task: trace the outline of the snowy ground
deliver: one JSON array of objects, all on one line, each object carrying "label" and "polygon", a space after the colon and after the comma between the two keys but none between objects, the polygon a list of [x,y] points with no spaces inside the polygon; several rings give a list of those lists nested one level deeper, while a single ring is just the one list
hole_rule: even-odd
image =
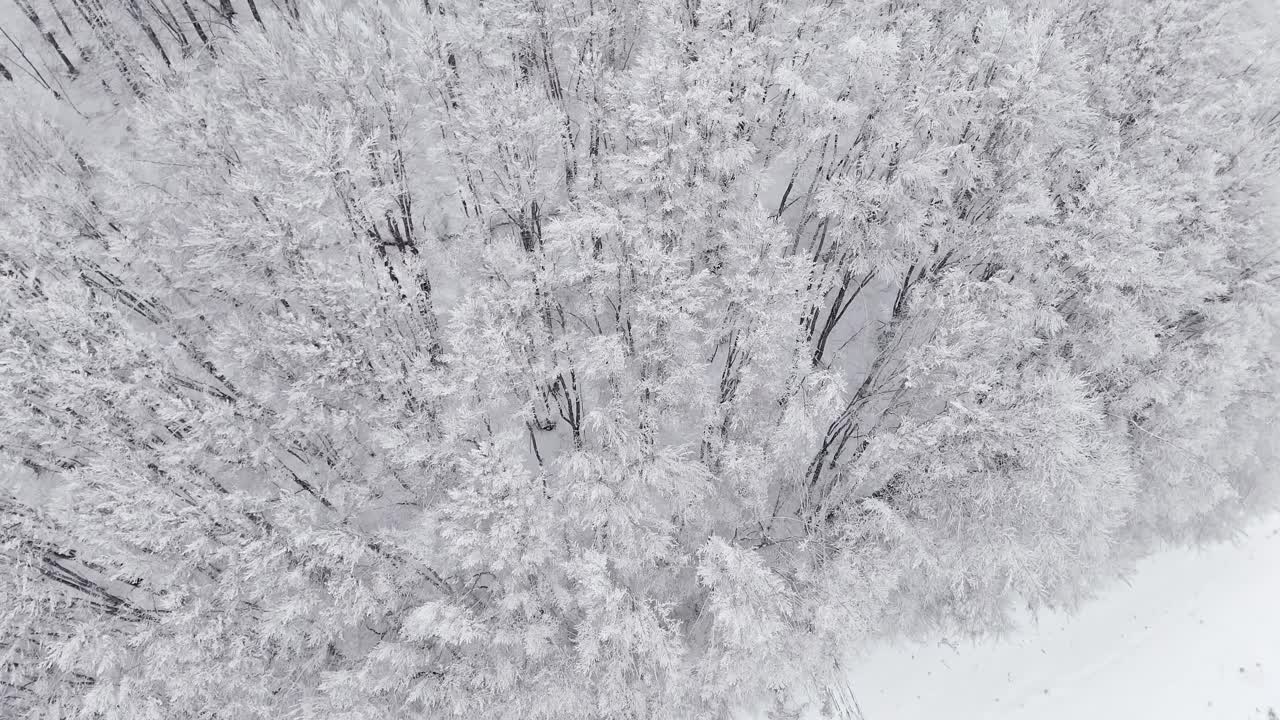
[{"label": "snowy ground", "polygon": [[1001,640],[952,647],[944,645],[885,648],[865,657],[853,674],[854,688],[866,720],[1269,720],[1280,720],[1280,518],[1256,526],[1239,542],[1194,550],[1167,551],[1142,562],[1128,585],[1119,585],[1081,608],[1075,615],[1042,615],[1038,624]]}]

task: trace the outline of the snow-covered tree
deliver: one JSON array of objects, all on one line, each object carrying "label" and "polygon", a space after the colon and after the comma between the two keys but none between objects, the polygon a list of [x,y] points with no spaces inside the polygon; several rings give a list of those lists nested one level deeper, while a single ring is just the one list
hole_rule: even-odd
[{"label": "snow-covered tree", "polygon": [[0,432],[0,709],[16,717],[189,718],[717,718],[754,703],[785,717],[806,705],[836,716],[851,704],[838,691],[843,656],[872,639],[904,633],[996,631],[1018,606],[1071,606],[1156,543],[1219,537],[1276,502],[1277,196],[1280,120],[1274,30],[1254,7],[1226,1],[1012,0],[976,7],[934,0],[834,4],[809,0],[529,0],[354,3],[20,0],[0,17],[9,45],[0,62]]}]

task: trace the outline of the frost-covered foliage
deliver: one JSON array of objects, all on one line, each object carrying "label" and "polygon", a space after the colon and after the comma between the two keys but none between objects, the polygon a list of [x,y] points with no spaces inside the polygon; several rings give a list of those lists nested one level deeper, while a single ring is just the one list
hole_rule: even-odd
[{"label": "frost-covered foliage", "polygon": [[1280,160],[1279,60],[1265,14],[1222,1],[684,0],[527,0],[273,3],[19,0],[0,87],[0,455],[0,643],[4,717],[187,718],[722,718],[736,705],[766,703],[781,717],[806,704],[835,713],[841,654],[876,635],[999,629],[1016,605],[1070,605],[1154,543],[1221,535],[1273,502],[1277,319],[1276,174]]}]

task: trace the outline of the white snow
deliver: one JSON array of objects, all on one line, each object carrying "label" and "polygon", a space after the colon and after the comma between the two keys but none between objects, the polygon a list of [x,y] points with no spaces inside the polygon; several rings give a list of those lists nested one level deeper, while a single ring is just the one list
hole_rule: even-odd
[{"label": "white snow", "polygon": [[1076,614],[1042,614],[1038,623],[1003,638],[955,646],[948,644],[885,647],[864,656],[852,674],[853,689],[867,720],[1263,720],[1280,718],[1280,517],[1256,525],[1238,542],[1195,549],[1168,550],[1141,562],[1128,585],[1119,585],[1082,606]]}]

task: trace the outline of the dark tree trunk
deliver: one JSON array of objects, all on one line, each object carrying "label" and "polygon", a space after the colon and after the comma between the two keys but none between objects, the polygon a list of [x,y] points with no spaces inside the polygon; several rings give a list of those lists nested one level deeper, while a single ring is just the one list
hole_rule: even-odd
[{"label": "dark tree trunk", "polygon": [[172,67],[170,60],[163,46],[159,40],[151,25],[147,21],[141,9],[136,0],[129,0],[127,7],[130,14],[142,29],[152,45],[158,52],[166,67]]},{"label": "dark tree trunk", "polygon": [[74,76],[78,74],[78,70],[64,52],[52,32],[48,30],[32,5],[26,0],[14,0],[18,6],[33,24],[44,39],[55,51],[66,67],[70,75]]},{"label": "dark tree trunk", "polygon": [[167,2],[160,0],[163,6],[163,12],[153,0],[148,1],[155,13],[158,19],[178,42],[183,56],[185,57],[191,55],[191,48],[189,39],[183,30],[181,22]]},{"label": "dark tree trunk", "polygon": [[130,88],[137,97],[141,97],[143,93],[125,57],[132,54],[127,47],[123,54],[114,36],[114,32],[105,18],[100,12],[101,5],[97,3],[91,4],[90,0],[75,0],[75,6],[92,30],[97,33],[103,45],[115,58],[117,68]]},{"label": "dark tree trunk", "polygon": [[205,32],[196,15],[187,0],[182,0],[181,4],[188,18],[192,24],[194,30],[201,41],[207,47],[212,48],[209,35]]}]

